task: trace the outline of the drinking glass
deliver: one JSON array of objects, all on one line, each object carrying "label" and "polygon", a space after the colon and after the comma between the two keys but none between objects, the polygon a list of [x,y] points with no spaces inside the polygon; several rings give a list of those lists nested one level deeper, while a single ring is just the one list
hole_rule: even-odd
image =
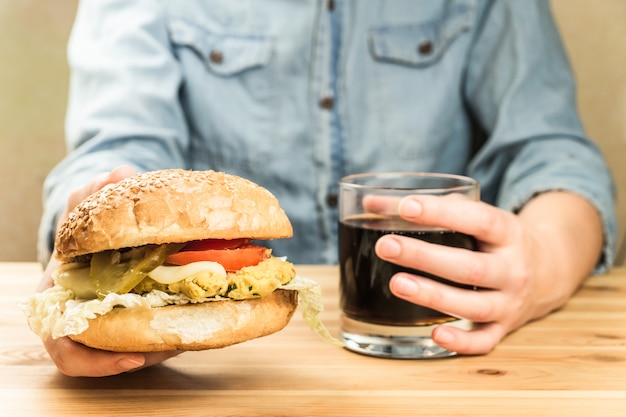
[{"label": "drinking glass", "polygon": [[402,219],[397,212],[399,200],[408,195],[427,195],[456,197],[472,200],[479,200],[479,183],[470,177],[447,174],[411,172],[388,172],[351,175],[340,179],[339,210],[339,247],[341,326],[340,335],[347,349],[371,356],[393,358],[431,358],[453,356],[456,352],[449,351],[435,344],[431,337],[432,330],[439,325],[454,326],[464,329],[472,329],[471,322],[400,299],[393,295],[389,288],[389,282],[394,273],[405,272],[415,274],[458,287],[467,287],[424,272],[397,265],[380,259],[374,249],[376,241],[383,235],[394,234],[412,237],[426,242],[473,250],[477,250],[477,243],[473,237],[456,231],[416,224]]}]

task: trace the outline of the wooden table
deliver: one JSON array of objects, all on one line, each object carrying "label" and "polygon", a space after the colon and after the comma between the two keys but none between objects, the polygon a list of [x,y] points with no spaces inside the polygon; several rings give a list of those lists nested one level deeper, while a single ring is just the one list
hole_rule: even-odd
[{"label": "wooden table", "polygon": [[[1,331],[0,360],[0,416],[280,416],[522,416],[527,417],[542,416],[626,416],[626,269],[616,269],[608,275],[591,278],[563,309],[512,334],[490,355],[429,360],[396,360],[369,358],[325,343],[304,324],[298,311],[287,328],[276,334],[220,350],[186,353],[161,365],[138,372],[108,378],[68,378],[59,373],[47,355],[40,341],[27,327],[25,317],[15,304],[34,290],[41,274],[40,265],[33,263],[0,263],[0,321]],[[302,266],[297,269],[301,275],[317,280],[323,287],[326,310],[321,317],[335,335],[338,327],[337,286],[338,270],[331,266]]]}]

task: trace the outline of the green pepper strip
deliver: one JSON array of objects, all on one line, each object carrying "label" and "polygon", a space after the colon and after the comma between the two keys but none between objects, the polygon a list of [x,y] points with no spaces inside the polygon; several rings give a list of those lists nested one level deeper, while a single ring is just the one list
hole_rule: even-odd
[{"label": "green pepper strip", "polygon": [[175,244],[149,245],[137,248],[132,248],[125,252],[111,250],[93,254],[90,265],[90,277],[96,288],[96,293],[99,299],[103,299],[109,293],[126,294],[146,277],[148,273],[163,264],[167,256],[180,250],[185,244]]}]

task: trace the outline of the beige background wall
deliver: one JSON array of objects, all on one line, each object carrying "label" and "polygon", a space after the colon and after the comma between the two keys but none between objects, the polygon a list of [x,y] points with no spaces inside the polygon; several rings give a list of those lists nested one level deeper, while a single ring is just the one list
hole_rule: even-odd
[{"label": "beige background wall", "polygon": [[[65,58],[65,46],[78,0],[1,0],[0,5],[0,132],[0,260],[36,260],[36,232],[41,211],[41,184],[46,174],[65,153],[63,138],[63,118],[66,101],[68,73]],[[579,84],[579,103],[585,125],[590,135],[598,141],[612,166],[620,188],[626,190],[626,0],[552,0],[556,16],[564,35]],[[626,202],[620,201],[621,224],[626,224]]]},{"label": "beige background wall", "polygon": [[66,102],[68,74],[65,53],[65,46],[74,15],[77,0],[0,0],[0,260],[36,260],[36,232],[41,211],[41,184],[46,174],[65,152],[63,137],[63,119]]},{"label": "beige background wall", "polygon": [[[552,0],[553,8],[570,56],[578,83],[579,108],[587,131],[600,145],[613,170],[618,189],[618,214],[620,225],[620,236],[623,236],[626,224],[626,0]],[[622,244],[620,257],[623,264],[626,248]]]}]

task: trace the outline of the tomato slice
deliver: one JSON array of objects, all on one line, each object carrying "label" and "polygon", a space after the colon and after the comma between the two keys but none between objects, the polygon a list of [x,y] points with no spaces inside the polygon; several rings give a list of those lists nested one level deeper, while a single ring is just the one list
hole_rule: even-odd
[{"label": "tomato slice", "polygon": [[246,266],[253,266],[268,258],[268,249],[262,246],[251,244],[245,244],[242,246],[230,249],[184,250],[170,255],[166,258],[165,263],[176,265],[185,265],[193,262],[204,261],[211,261],[219,263],[228,271],[236,271]]},{"label": "tomato slice", "polygon": [[211,250],[213,249],[233,249],[249,243],[252,240],[249,238],[240,238],[231,240],[223,239],[209,239],[194,241],[187,243],[182,250],[187,251]]}]

